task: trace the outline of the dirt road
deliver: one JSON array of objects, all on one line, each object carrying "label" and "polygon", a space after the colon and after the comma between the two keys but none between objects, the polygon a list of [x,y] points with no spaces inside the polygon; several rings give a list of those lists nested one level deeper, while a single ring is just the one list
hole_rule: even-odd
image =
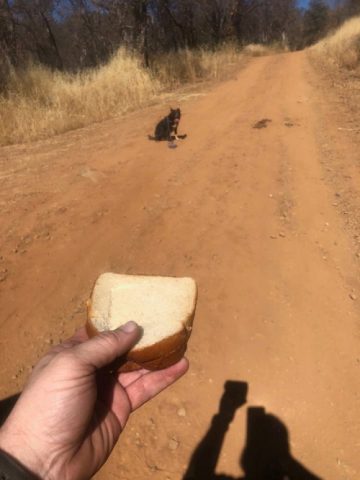
[{"label": "dirt road", "polygon": [[[188,466],[191,455],[208,430],[228,380],[247,383],[247,405],[238,405],[234,419],[226,413],[216,417],[209,437],[214,448],[195,458],[205,479],[205,468],[217,463],[216,470],[233,477],[261,478],[259,471],[269,457],[278,453],[292,473],[291,479],[312,479],[341,480],[360,479],[359,432],[360,390],[359,309],[360,303],[358,221],[359,158],[353,138],[340,129],[343,115],[302,52],[255,59],[233,79],[201,94],[179,98],[184,114],[180,129],[190,135],[174,150],[146,139],[166,107],[153,107],[134,114],[30,146],[16,146],[1,149],[0,201],[1,215],[0,299],[1,303],[0,338],[1,346],[0,399],[19,390],[36,359],[53,343],[66,336],[85,321],[84,303],[98,274],[104,271],[193,276],[199,283],[199,299],[195,329],[188,353],[192,368],[184,379],[134,416],[120,444],[96,479],[141,480],[145,478],[180,480]],[[230,393],[223,402],[227,413],[235,401]],[[264,119],[265,128],[252,128]]]}]

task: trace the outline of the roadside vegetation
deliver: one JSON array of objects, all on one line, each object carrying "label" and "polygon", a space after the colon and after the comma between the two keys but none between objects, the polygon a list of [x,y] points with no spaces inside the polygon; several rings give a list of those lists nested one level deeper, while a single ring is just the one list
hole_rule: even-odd
[{"label": "roadside vegetation", "polygon": [[[97,68],[87,69],[78,73],[69,73],[52,70],[44,65],[32,64],[23,69],[10,68],[7,84],[4,92],[0,97],[0,145],[30,141],[51,136],[107,119],[141,107],[155,101],[161,93],[189,82],[221,79],[243,56],[235,46],[229,45],[213,52],[203,49],[178,51],[175,56],[168,53],[158,57],[149,68],[145,68],[139,55],[122,48],[104,65]],[[262,48],[262,53],[266,52],[266,48]]]},{"label": "roadside vegetation", "polygon": [[346,22],[334,32],[316,44],[312,49],[315,55],[319,56],[323,61],[331,63],[341,68],[352,70],[356,70],[360,68],[360,17],[354,17]]}]

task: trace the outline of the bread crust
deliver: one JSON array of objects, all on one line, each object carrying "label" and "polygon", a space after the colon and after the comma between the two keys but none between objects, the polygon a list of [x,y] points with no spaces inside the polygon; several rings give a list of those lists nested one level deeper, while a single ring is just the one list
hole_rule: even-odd
[{"label": "bread crust", "polygon": [[[119,358],[113,368],[121,372],[130,372],[144,368],[148,370],[159,370],[170,367],[179,361],[185,354],[187,347],[187,343],[191,334],[193,322],[195,314],[197,294],[194,300],[194,305],[192,314],[187,317],[183,324],[183,328],[175,334],[163,339],[159,342],[147,347],[139,348],[134,347],[125,357]],[[100,333],[91,321],[91,298],[87,302],[87,317],[86,330],[90,338],[95,336]]]}]

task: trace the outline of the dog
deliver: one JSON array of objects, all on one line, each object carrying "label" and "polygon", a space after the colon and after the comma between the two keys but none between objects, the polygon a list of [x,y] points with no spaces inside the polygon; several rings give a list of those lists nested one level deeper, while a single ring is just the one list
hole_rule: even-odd
[{"label": "dog", "polygon": [[184,139],[188,135],[178,135],[178,129],[181,117],[181,112],[180,108],[174,109],[170,107],[170,114],[164,118],[156,125],[155,132],[154,136],[148,136],[149,140],[161,141],[165,141],[172,142],[175,140]]}]

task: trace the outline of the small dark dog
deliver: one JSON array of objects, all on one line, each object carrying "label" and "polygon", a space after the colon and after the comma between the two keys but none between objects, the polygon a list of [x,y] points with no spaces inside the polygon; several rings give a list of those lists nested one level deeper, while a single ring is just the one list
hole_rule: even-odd
[{"label": "small dark dog", "polygon": [[157,125],[155,129],[155,135],[153,136],[148,135],[150,140],[161,141],[166,141],[173,142],[174,140],[183,139],[187,136],[185,135],[178,136],[177,132],[181,117],[181,112],[180,108],[174,109],[170,108],[170,114],[161,120]]}]

